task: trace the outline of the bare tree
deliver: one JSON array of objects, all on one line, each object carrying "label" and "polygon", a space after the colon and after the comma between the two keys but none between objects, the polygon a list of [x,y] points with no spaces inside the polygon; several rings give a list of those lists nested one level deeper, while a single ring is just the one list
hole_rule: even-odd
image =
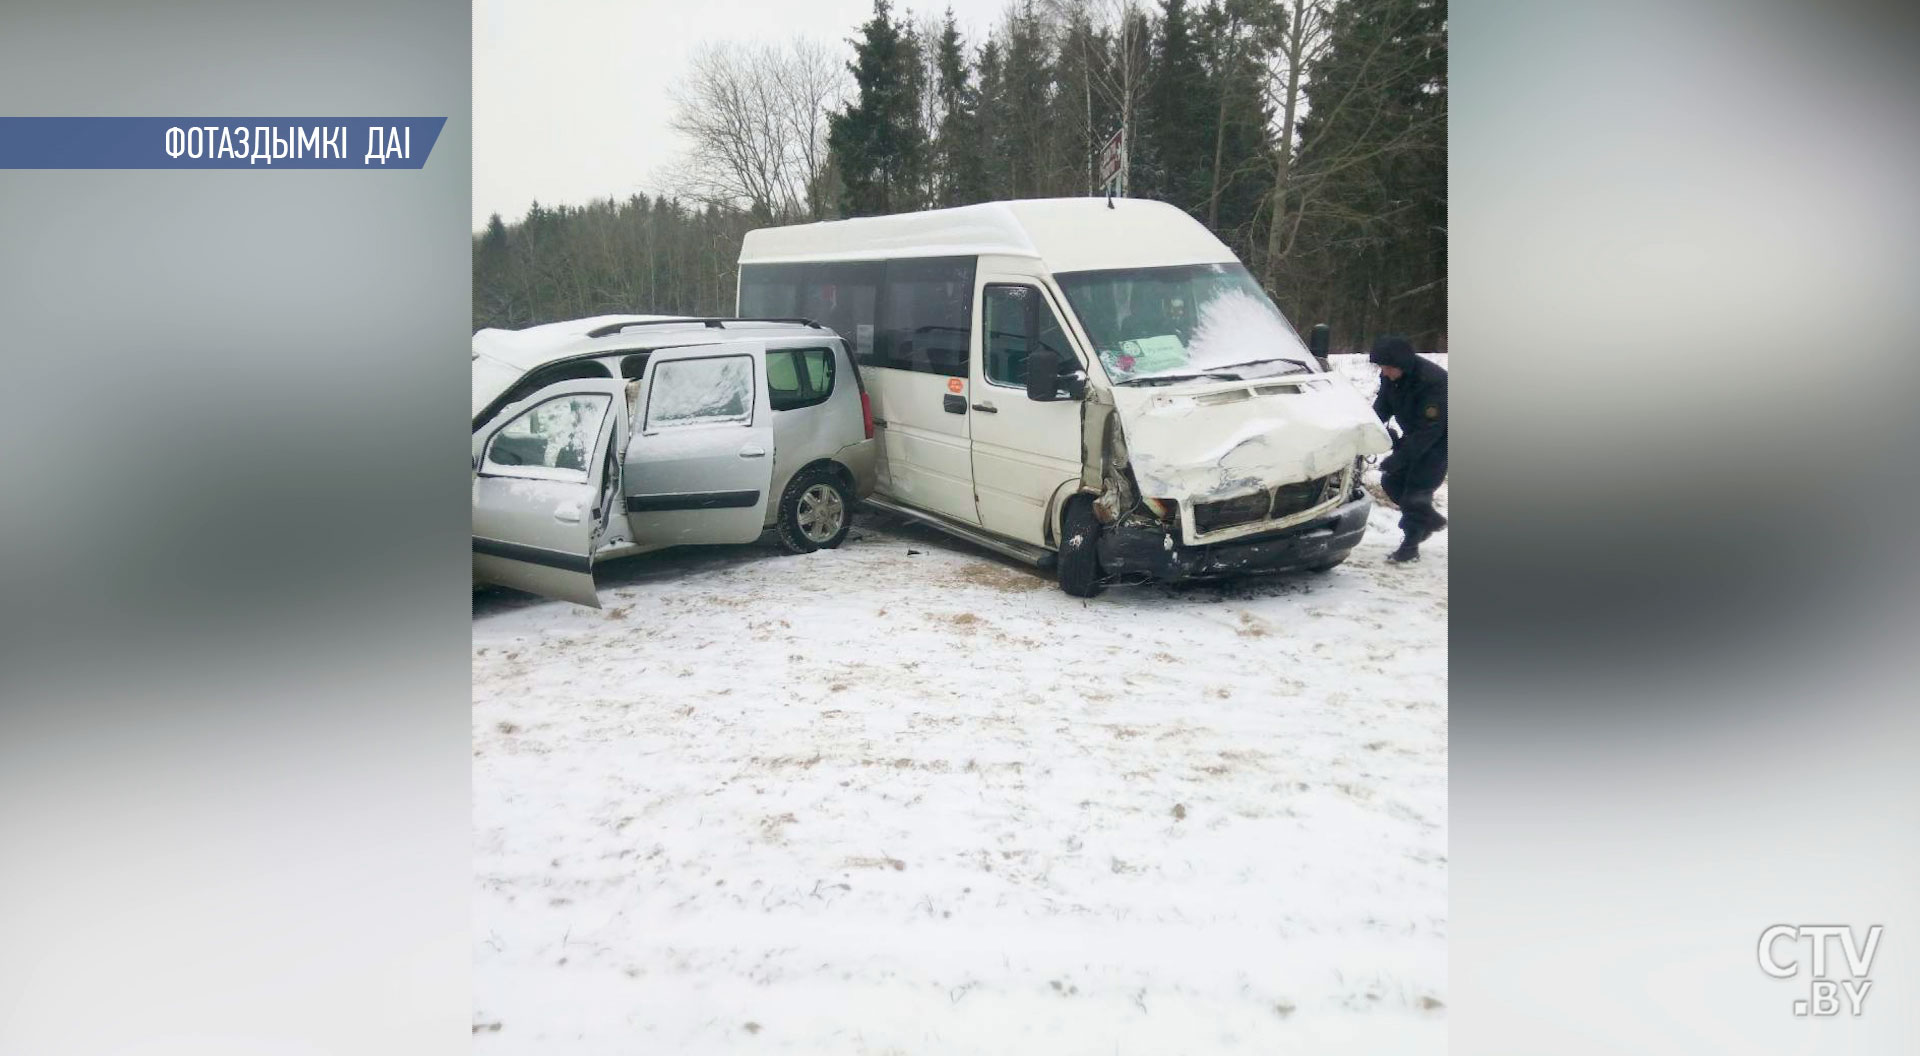
[{"label": "bare tree", "polygon": [[[1333,6],[1329,0],[1288,0],[1287,22],[1282,28],[1270,81],[1282,123],[1275,151],[1275,183],[1271,196],[1271,214],[1263,276],[1271,289],[1281,265],[1290,256],[1303,219],[1320,207],[1316,195],[1343,172],[1414,142],[1430,123],[1445,121],[1444,111],[1400,129],[1383,141],[1372,134],[1389,113],[1379,102],[1387,88],[1407,75],[1404,55],[1398,66],[1389,55],[1389,43],[1411,20],[1411,8],[1375,35],[1367,51],[1356,57],[1356,74],[1338,97],[1322,104],[1326,112],[1315,118],[1322,131],[1314,138],[1300,141],[1298,131],[1303,114],[1305,82],[1325,56],[1331,43]],[[1366,119],[1359,135],[1347,137],[1351,145],[1331,154],[1324,149],[1326,137],[1338,127],[1338,118],[1354,106]],[[1325,215],[1338,215],[1340,210],[1328,206]],[[1300,159],[1311,159],[1312,165],[1303,169]]]},{"label": "bare tree", "polygon": [[[918,121],[923,144],[936,145],[946,113],[939,91],[939,44],[944,28],[944,19],[938,12],[909,12],[902,17],[910,22],[908,30],[916,45],[918,61],[912,90],[919,102]],[[925,167],[922,197],[927,204],[940,201],[943,186],[952,178],[936,160]]]},{"label": "bare tree", "polygon": [[842,70],[828,48],[802,39],[784,47],[727,43],[709,45],[696,52],[686,76],[670,93],[676,107],[671,126],[688,142],[688,153],[669,177],[682,194],[705,203],[743,206],[762,219],[819,218],[824,208],[821,180],[827,161],[825,115],[836,105],[843,90]]},{"label": "bare tree", "polygon": [[1280,122],[1274,153],[1275,180],[1270,196],[1270,219],[1263,278],[1269,290],[1275,285],[1278,266],[1290,248],[1289,232],[1298,232],[1298,215],[1289,222],[1287,205],[1297,129],[1307,69],[1325,52],[1330,37],[1325,0],[1288,0],[1285,22],[1280,28],[1270,85]]},{"label": "bare tree", "polygon": [[[1084,155],[1085,195],[1097,194],[1097,155],[1108,133],[1094,126],[1094,70],[1106,61],[1107,39],[1102,29],[1095,24],[1095,14],[1089,0],[1044,0],[1044,7],[1051,21],[1057,25],[1060,32],[1058,86],[1061,96],[1060,113],[1078,110],[1076,137],[1080,152]],[[1071,105],[1073,99],[1078,99],[1078,106]]]},{"label": "bare tree", "polygon": [[1089,0],[1091,24],[1111,35],[1111,46],[1098,61],[1089,61],[1092,93],[1097,93],[1118,113],[1123,143],[1122,194],[1130,187],[1130,156],[1137,132],[1136,118],[1147,88],[1151,48],[1152,26],[1139,0]]},{"label": "bare tree", "polygon": [[1223,172],[1234,88],[1241,83],[1241,72],[1274,50],[1279,41],[1278,32],[1285,22],[1285,10],[1278,5],[1258,0],[1227,0],[1220,8],[1220,22],[1216,28],[1218,53],[1212,56],[1216,80],[1219,86],[1214,123],[1214,152],[1207,206],[1207,226],[1217,231],[1219,227],[1219,206],[1222,193],[1237,174]]},{"label": "bare tree", "polygon": [[844,64],[833,48],[819,42],[801,38],[790,42],[784,62],[779,65],[779,98],[786,102],[781,115],[794,149],[796,170],[805,190],[806,218],[814,220],[826,218],[832,197],[828,186],[829,154],[827,135],[827,116],[842,104],[846,88]]}]

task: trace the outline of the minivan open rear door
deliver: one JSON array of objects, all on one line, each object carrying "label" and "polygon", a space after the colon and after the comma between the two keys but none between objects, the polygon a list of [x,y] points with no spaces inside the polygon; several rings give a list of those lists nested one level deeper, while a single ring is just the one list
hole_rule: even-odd
[{"label": "minivan open rear door", "polygon": [[472,524],[473,578],[598,608],[592,569],[592,547],[608,516],[613,514],[620,476],[617,460],[608,458],[618,415],[625,413],[622,381],[588,379],[555,383],[504,409],[474,437]]}]

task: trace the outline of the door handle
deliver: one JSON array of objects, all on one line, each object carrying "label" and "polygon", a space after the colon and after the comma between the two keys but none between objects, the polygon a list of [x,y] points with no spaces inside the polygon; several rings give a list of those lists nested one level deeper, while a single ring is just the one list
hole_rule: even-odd
[{"label": "door handle", "polygon": [[979,412],[988,413],[997,413],[997,408],[990,404],[976,403],[972,405],[972,409]]},{"label": "door handle", "polygon": [[553,515],[556,520],[565,523],[578,523],[581,519],[581,510],[578,504],[568,504],[555,509]]},{"label": "door handle", "polygon": [[758,445],[749,445],[742,448],[739,452],[739,457],[744,458],[760,458],[766,456],[766,450],[762,447]]}]

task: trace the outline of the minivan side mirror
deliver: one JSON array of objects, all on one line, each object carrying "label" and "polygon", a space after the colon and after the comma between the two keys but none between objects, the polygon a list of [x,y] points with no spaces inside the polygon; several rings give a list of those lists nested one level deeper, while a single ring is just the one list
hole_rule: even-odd
[{"label": "minivan side mirror", "polygon": [[1026,361],[1027,396],[1030,400],[1046,402],[1064,400],[1079,400],[1085,398],[1087,377],[1075,361],[1064,374],[1061,354],[1056,350],[1044,346],[1031,352]]}]

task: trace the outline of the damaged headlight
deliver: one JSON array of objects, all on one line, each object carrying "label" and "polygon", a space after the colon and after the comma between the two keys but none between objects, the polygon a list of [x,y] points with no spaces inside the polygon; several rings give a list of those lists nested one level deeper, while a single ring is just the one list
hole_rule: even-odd
[{"label": "damaged headlight", "polygon": [[1142,498],[1142,505],[1159,519],[1165,521],[1171,520],[1176,508],[1173,502],[1166,500],[1154,498]]}]

